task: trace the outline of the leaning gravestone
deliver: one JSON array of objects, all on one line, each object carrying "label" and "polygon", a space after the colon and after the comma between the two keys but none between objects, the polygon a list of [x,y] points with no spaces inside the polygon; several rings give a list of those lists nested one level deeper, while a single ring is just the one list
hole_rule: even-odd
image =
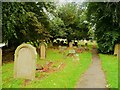
[{"label": "leaning gravestone", "polygon": [[30,79],[31,80],[35,79],[36,64],[37,53],[35,47],[31,46],[33,45],[27,44],[21,44],[20,47],[19,45],[15,51],[15,55],[14,53],[15,58],[14,63],[14,77],[17,78]]},{"label": "leaning gravestone", "polygon": [[41,59],[45,59],[46,55],[46,47],[45,43],[41,43],[40,46],[40,57]]}]

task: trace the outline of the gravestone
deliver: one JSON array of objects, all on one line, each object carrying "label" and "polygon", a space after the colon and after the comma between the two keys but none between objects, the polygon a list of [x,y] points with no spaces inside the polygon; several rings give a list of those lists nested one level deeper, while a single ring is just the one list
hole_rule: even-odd
[{"label": "gravestone", "polygon": [[63,51],[62,47],[63,46],[59,45],[59,52],[62,53]]},{"label": "gravestone", "polygon": [[70,55],[71,54],[75,54],[76,53],[74,49],[73,50],[69,50]]},{"label": "gravestone", "polygon": [[33,45],[27,44],[21,44],[20,47],[19,45],[15,51],[14,58],[15,56],[14,61],[14,77],[17,78],[30,79],[31,80],[35,79],[36,64],[37,53],[35,47],[31,46]]},{"label": "gravestone", "polygon": [[117,55],[118,53],[118,44],[116,44],[114,48],[114,55]]},{"label": "gravestone", "polygon": [[73,46],[72,42],[70,42],[69,45],[70,48],[74,47]]},{"label": "gravestone", "polygon": [[45,43],[41,43],[40,46],[40,57],[41,59],[45,59],[46,57],[46,47]]},{"label": "gravestone", "polygon": [[81,43],[82,42],[78,41],[78,48],[81,48]]},{"label": "gravestone", "polygon": [[120,44],[118,44],[118,49],[117,54],[118,52],[117,57],[120,62]]}]

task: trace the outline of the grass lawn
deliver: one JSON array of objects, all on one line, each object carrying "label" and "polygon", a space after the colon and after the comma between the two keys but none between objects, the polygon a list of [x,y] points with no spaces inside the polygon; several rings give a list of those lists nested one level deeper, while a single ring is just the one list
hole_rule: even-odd
[{"label": "grass lawn", "polygon": [[117,56],[109,55],[100,54],[100,57],[102,61],[102,67],[105,73],[108,85],[110,88],[118,88],[118,63]]},{"label": "grass lawn", "polygon": [[[68,51],[66,49],[64,53],[59,53],[59,50],[55,49],[47,49],[47,56],[45,60],[42,60],[38,58],[37,63],[37,64],[42,66],[46,65],[47,62],[52,62],[52,68],[56,69],[56,71],[46,72],[40,72],[36,71],[36,79],[27,83],[26,83],[24,79],[14,79],[13,76],[13,69],[14,65],[13,62],[5,64],[3,64],[2,69],[2,87],[5,88],[74,88],[82,73],[85,72],[91,63],[91,59],[92,57],[91,52],[84,52],[79,54],[80,61],[74,61],[72,57],[70,57],[66,56]],[[63,65],[63,67],[59,69],[57,68],[61,65]]]}]

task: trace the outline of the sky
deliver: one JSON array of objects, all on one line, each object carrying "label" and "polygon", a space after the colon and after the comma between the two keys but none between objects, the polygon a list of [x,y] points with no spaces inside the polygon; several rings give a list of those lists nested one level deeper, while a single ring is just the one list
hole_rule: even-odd
[{"label": "sky", "polygon": [[86,0],[54,0],[58,2],[55,4],[59,5],[66,4],[64,3],[70,2],[74,2],[78,3],[79,1],[79,4],[84,1]]},{"label": "sky", "polygon": [[120,0],[56,0],[59,1],[59,4],[63,4],[67,2],[119,2]]},{"label": "sky", "polygon": [[59,4],[63,4],[67,2],[83,2],[85,0],[58,0]]}]

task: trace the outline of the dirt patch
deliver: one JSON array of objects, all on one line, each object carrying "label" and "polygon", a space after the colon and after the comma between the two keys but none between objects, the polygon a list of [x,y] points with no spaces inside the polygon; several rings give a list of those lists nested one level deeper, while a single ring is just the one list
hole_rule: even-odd
[{"label": "dirt patch", "polygon": [[78,53],[82,53],[84,51],[81,49],[76,49],[75,52]]},{"label": "dirt patch", "polygon": [[[37,79],[41,79],[47,76],[52,73],[62,70],[63,70],[66,65],[65,63],[60,63],[59,65],[55,66],[55,62],[53,63],[54,62],[49,62],[49,63],[42,67],[40,66],[41,67],[37,67],[36,71],[38,75],[36,77]],[[57,62],[56,61],[56,63],[57,63]],[[39,68],[41,69],[38,69]]]},{"label": "dirt patch", "polygon": [[27,86],[31,81],[32,80],[26,79],[22,82],[24,82],[24,86]]},{"label": "dirt patch", "polygon": [[54,62],[48,62],[47,64],[43,66],[43,67],[38,64],[37,65],[37,70],[36,68],[37,72],[50,72],[48,73],[58,71],[64,68],[65,67],[65,63],[60,63],[60,64],[56,66],[55,63],[58,63],[56,62],[52,63]]}]

